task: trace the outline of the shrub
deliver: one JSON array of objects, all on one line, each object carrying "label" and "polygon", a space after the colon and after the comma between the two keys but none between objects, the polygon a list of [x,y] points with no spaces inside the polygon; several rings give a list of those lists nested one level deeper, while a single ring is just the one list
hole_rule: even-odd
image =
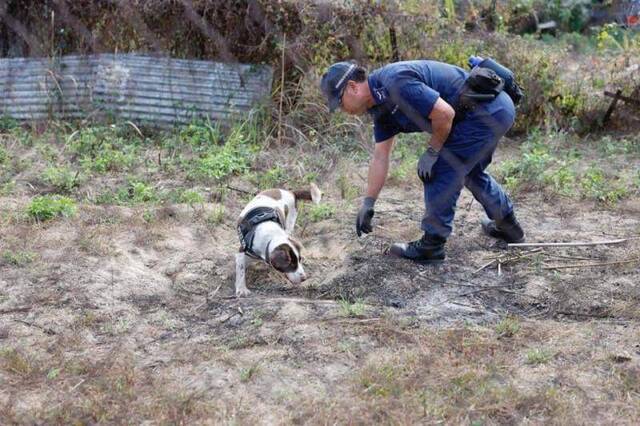
[{"label": "shrub", "polygon": [[42,175],[42,178],[44,182],[53,186],[59,191],[65,192],[69,192],[79,185],[81,180],[83,179],[79,172],[74,172],[67,167],[58,167],[52,166],[45,169]]},{"label": "shrub", "polygon": [[45,195],[43,196],[38,196],[33,199],[27,208],[28,215],[39,221],[44,221],[52,219],[58,216],[69,217],[73,216],[77,209],[75,202],[71,199],[60,195]]}]

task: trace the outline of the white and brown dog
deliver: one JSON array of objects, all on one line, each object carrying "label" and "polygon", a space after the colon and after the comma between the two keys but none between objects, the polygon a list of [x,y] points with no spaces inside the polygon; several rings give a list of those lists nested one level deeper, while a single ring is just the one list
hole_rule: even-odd
[{"label": "white and brown dog", "polygon": [[321,199],[321,193],[317,186],[312,183],[309,189],[292,191],[280,189],[272,189],[264,191],[255,196],[241,212],[238,221],[238,233],[241,244],[240,252],[236,254],[236,271],[235,292],[236,296],[246,296],[251,293],[246,286],[246,267],[251,260],[260,260],[264,262],[285,275],[288,280],[295,284],[299,284],[307,278],[301,263],[301,244],[292,237],[293,232],[298,213],[295,205],[302,200],[307,200],[318,204]]}]

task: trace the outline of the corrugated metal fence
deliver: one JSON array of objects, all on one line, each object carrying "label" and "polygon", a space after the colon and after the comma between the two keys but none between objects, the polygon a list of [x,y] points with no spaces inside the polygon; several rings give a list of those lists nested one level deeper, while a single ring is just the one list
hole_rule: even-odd
[{"label": "corrugated metal fence", "polygon": [[213,121],[224,121],[249,110],[260,102],[268,100],[271,89],[272,71],[270,67],[262,65],[228,64],[206,61],[185,60],[129,54],[102,54],[85,56],[66,56],[59,58],[22,58],[0,59],[0,114],[22,120],[29,120],[102,118],[112,116],[142,124],[165,127],[190,121],[194,116],[210,117]]}]

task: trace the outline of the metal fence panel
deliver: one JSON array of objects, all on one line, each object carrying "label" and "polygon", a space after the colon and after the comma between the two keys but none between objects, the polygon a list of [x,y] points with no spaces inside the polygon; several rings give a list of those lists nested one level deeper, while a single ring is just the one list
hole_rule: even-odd
[{"label": "metal fence panel", "polygon": [[263,65],[229,64],[206,61],[188,60],[130,54],[100,54],[85,56],[72,55],[54,59],[38,58],[22,58],[0,59],[0,114],[22,120],[71,119],[109,115],[147,125],[162,127],[189,122],[194,116],[207,117],[215,121],[226,121],[253,108],[259,103],[268,99],[271,91],[272,69]]}]

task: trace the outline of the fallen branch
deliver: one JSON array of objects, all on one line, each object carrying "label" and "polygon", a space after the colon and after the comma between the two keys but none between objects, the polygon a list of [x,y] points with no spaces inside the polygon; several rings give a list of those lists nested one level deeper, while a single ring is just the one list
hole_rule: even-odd
[{"label": "fallen branch", "polygon": [[620,239],[604,241],[588,242],[576,242],[554,243],[511,243],[507,244],[508,248],[539,247],[567,247],[584,246],[607,245],[618,244],[626,242],[637,238],[626,238],[624,239]]},{"label": "fallen branch", "polygon": [[556,269],[583,268],[584,267],[594,267],[616,265],[625,264],[637,262],[640,262],[640,258],[635,258],[627,260],[611,262],[591,263],[586,263],[567,265],[552,265],[540,268],[545,270]]},{"label": "fallen branch", "polygon": [[508,263],[513,262],[540,252],[544,249],[540,248],[536,248],[519,254],[513,255],[508,254],[495,257],[489,262],[485,264],[472,273],[474,274],[479,272],[497,262],[498,268],[498,275],[501,275],[501,266]]},{"label": "fallen branch", "polygon": [[0,315],[19,312],[26,312],[30,310],[31,308],[31,306],[26,306],[22,307],[19,307],[2,310],[0,310]]},{"label": "fallen branch", "polygon": [[230,185],[226,185],[226,188],[230,190],[245,194],[252,195],[256,194],[253,192],[248,191],[238,188],[234,187]]},{"label": "fallen branch", "polygon": [[38,325],[37,324],[22,320],[18,319],[14,321],[21,323],[22,323],[31,327],[37,328],[41,330],[46,334],[51,335],[56,335],[57,333],[53,330],[49,328]]}]

